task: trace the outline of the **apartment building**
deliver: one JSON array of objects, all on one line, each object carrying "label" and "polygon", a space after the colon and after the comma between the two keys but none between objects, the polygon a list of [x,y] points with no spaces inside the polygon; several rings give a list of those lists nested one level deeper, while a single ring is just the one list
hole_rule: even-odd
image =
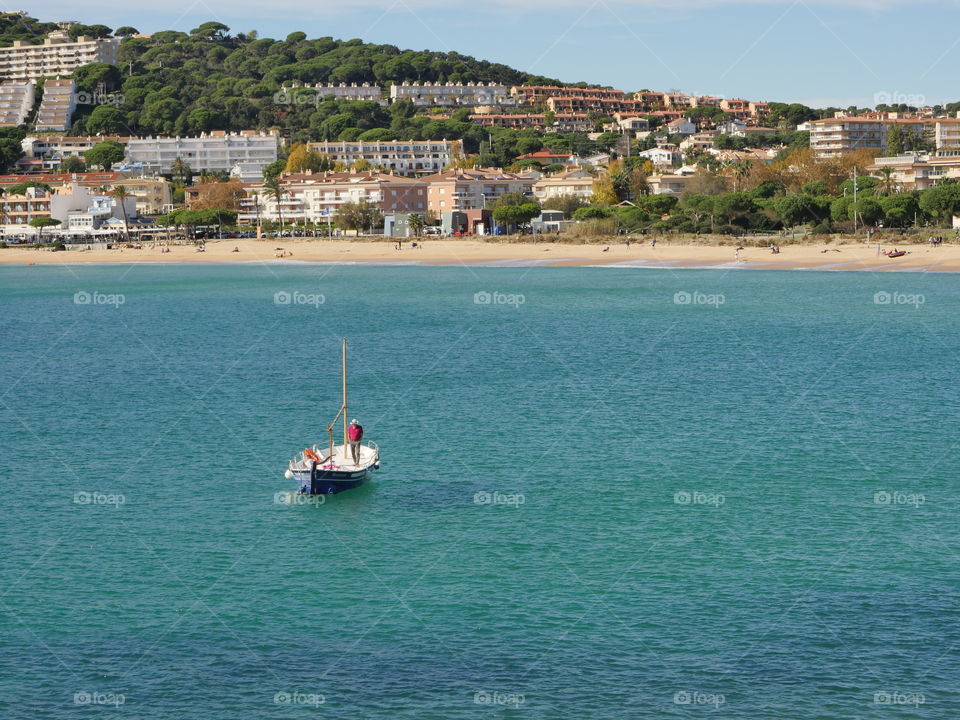
[{"label": "apartment building", "polygon": [[647,109],[643,101],[615,97],[586,95],[574,97],[548,97],[545,102],[547,109],[557,114],[597,112],[606,115],[625,112],[641,112]]},{"label": "apartment building", "polygon": [[372,101],[387,105],[387,100],[384,96],[382,89],[377,85],[372,85],[368,83],[358,84],[354,83],[350,84],[341,83],[324,85],[318,84],[305,86],[314,90],[318,98],[323,98],[331,96],[339,100],[366,101]]},{"label": "apartment building", "polygon": [[54,33],[47,37],[41,45],[34,45],[24,41],[14,41],[11,47],[0,47],[0,79],[35,80],[45,77],[68,75],[81,66],[96,62],[116,64],[120,38],[107,38],[99,39],[81,36],[74,40],[64,33]]},{"label": "apartment building", "polygon": [[390,97],[392,102],[407,98],[417,106],[465,106],[488,105],[512,105],[516,104],[507,87],[502,85],[479,83],[455,83],[435,84],[404,81],[402,84],[393,84],[390,89]]},{"label": "apartment building", "polygon": [[533,185],[533,195],[541,202],[557,197],[574,196],[588,201],[593,195],[594,176],[582,169],[573,169],[568,171],[554,175],[537,179]]},{"label": "apartment building", "polygon": [[345,172],[309,173],[282,175],[280,181],[285,191],[279,203],[261,184],[248,187],[248,197],[242,201],[239,219],[240,223],[257,224],[266,220],[277,220],[281,213],[285,222],[324,222],[332,218],[343,204],[363,201],[375,205],[385,214],[422,213],[427,209],[427,184],[424,180],[377,172],[355,173]]},{"label": "apartment building", "polygon": [[74,184],[93,189],[110,191],[119,186],[125,186],[136,204],[136,211],[140,214],[157,214],[169,210],[172,200],[171,184],[162,178],[146,178],[128,177],[118,172],[90,172],[86,173],[45,173],[0,175],[0,190],[27,181],[43,183],[52,187],[65,186]]},{"label": "apartment building", "polygon": [[624,98],[624,92],[620,90],[599,88],[561,87],[549,86],[512,86],[509,92],[519,105],[532,106],[545,105],[548,98],[567,98],[592,99],[597,100],[602,99],[615,100]]},{"label": "apartment building", "polygon": [[77,183],[71,183],[60,188],[50,197],[49,212],[51,217],[61,221],[60,229],[70,232],[88,232],[100,230],[108,230],[123,231],[124,216],[128,223],[137,217],[136,200],[132,197],[118,198]]},{"label": "apartment building", "polygon": [[743,99],[722,99],[719,108],[724,112],[736,118],[745,120],[753,118],[750,108],[750,101]]},{"label": "apartment building", "polygon": [[857,149],[868,149],[886,151],[888,144],[888,131],[895,124],[900,126],[906,135],[911,136],[917,141],[922,141],[928,132],[933,134],[935,127],[934,121],[914,119],[849,116],[844,116],[810,121],[810,147],[818,158],[835,157]]},{"label": "apartment building", "polygon": [[357,141],[353,142],[339,141],[315,142],[309,144],[309,148],[327,156],[337,162],[349,165],[359,161],[365,161],[376,167],[405,176],[418,176],[439,172],[448,166],[457,158],[462,156],[462,143],[458,140],[416,140],[398,141],[371,142]]},{"label": "apartment building", "polygon": [[63,160],[68,157],[83,157],[83,153],[100,142],[111,140],[125,144],[129,141],[129,137],[113,136],[78,136],[43,135],[25,137],[21,144],[25,156],[17,163],[19,167],[42,171],[50,171],[59,168]]},{"label": "apartment building", "polygon": [[946,179],[960,179],[960,151],[947,151],[941,154],[910,153],[889,157],[879,157],[866,169],[873,175],[887,169],[891,170],[891,179],[905,191],[920,191],[928,189]]},{"label": "apartment building", "polygon": [[10,226],[28,226],[31,220],[40,217],[50,217],[50,202],[51,194],[42,188],[34,187],[29,187],[21,195],[13,195],[5,194],[0,197],[0,224]]},{"label": "apartment building", "polygon": [[241,163],[257,166],[262,169],[278,159],[279,134],[275,131],[266,133],[251,130],[232,133],[221,131],[212,131],[196,137],[162,137],[130,138],[127,144],[125,166],[155,173],[170,172],[172,166],[179,158],[195,172],[206,171],[231,171],[236,164]]},{"label": "apartment building", "polygon": [[77,105],[76,86],[73,80],[69,78],[47,79],[44,85],[44,92],[35,122],[35,129],[40,132],[47,131],[65,131],[70,128],[73,114]]},{"label": "apartment building", "polygon": [[35,104],[35,83],[31,81],[7,81],[0,84],[0,127],[10,127],[22,125],[26,122]]},{"label": "apartment building", "polygon": [[534,178],[514,174],[495,169],[454,169],[423,178],[428,185],[427,205],[430,210],[439,215],[453,211],[462,211],[483,209],[491,202],[506,193],[518,192],[532,196]]},{"label": "apartment building", "polygon": [[501,127],[519,129],[527,128],[548,131],[553,130],[567,132],[585,132],[591,130],[593,125],[586,113],[555,113],[553,125],[547,127],[545,115],[541,113],[531,114],[500,114],[484,113],[470,115],[471,121],[483,127]]}]

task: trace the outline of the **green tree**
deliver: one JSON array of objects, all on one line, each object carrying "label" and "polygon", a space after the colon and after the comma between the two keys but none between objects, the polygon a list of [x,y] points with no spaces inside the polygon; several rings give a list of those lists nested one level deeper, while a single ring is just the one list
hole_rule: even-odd
[{"label": "green tree", "polygon": [[413,232],[416,237],[420,237],[426,224],[422,214],[416,213],[411,213],[408,217],[407,221],[408,227]]},{"label": "green tree", "polygon": [[51,218],[51,217],[42,216],[40,217],[35,217],[29,221],[29,225],[37,229],[38,231],[38,243],[42,241],[43,227],[50,227],[60,225],[62,221]]},{"label": "green tree", "polygon": [[112,197],[115,199],[121,210],[124,227],[124,239],[129,240],[129,234],[128,215],[125,200],[132,196],[125,186],[119,185],[114,187],[111,193]]},{"label": "green tree", "polygon": [[110,105],[100,105],[94,109],[92,113],[86,118],[86,128],[87,132],[95,134],[113,134],[122,132],[126,125],[124,115],[117,108]]},{"label": "green tree", "polygon": [[82,158],[78,156],[68,156],[61,161],[60,170],[65,173],[81,173],[86,171],[86,166]]},{"label": "green tree", "polygon": [[565,219],[570,219],[577,210],[586,206],[587,203],[585,199],[577,195],[567,194],[549,198],[542,203],[542,210],[554,210],[563,211]]},{"label": "green tree", "polygon": [[920,207],[917,195],[912,193],[908,194],[892,195],[881,197],[880,201],[886,220],[886,224],[892,227],[908,227],[914,224],[920,213]]},{"label": "green tree", "polygon": [[884,218],[884,213],[883,208],[879,201],[873,198],[868,197],[863,199],[859,199],[856,203],[851,203],[848,210],[850,220],[858,219],[863,225],[878,225]]},{"label": "green tree", "polygon": [[131,26],[122,26],[118,28],[113,33],[115,37],[126,37],[140,34],[138,30]]},{"label": "green tree", "polygon": [[124,147],[121,143],[111,140],[106,140],[95,145],[88,150],[84,152],[84,158],[88,166],[98,166],[102,168],[106,171],[109,171],[113,165],[122,161],[125,154]]},{"label": "green tree", "polygon": [[785,226],[792,227],[801,224],[814,222],[818,221],[818,205],[810,195],[799,194],[776,198],[772,203],[772,208]]},{"label": "green tree", "polygon": [[960,214],[960,184],[943,182],[922,192],[919,201],[920,208],[928,215],[941,220]]},{"label": "green tree", "polygon": [[365,201],[343,203],[339,208],[334,218],[334,223],[342,229],[354,230],[367,232],[376,226],[382,225],[383,217],[378,207]]},{"label": "green tree", "polygon": [[280,183],[279,179],[275,177],[267,180],[263,185],[268,196],[272,198],[276,204],[279,228],[282,234],[283,226],[282,203],[283,199],[288,193],[285,187]]},{"label": "green tree", "polygon": [[894,124],[887,130],[887,155],[892,156],[901,155],[904,151],[904,134],[900,124]]}]

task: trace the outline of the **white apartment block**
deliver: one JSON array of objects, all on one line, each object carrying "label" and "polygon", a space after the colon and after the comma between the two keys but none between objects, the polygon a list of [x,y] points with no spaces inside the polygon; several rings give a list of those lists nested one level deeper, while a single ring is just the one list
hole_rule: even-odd
[{"label": "white apartment block", "polygon": [[43,45],[33,45],[25,41],[14,41],[12,47],[0,47],[0,78],[7,79],[35,80],[44,77],[68,75],[81,66],[95,62],[116,63],[120,38],[110,38],[98,39],[80,36],[75,41],[63,34],[53,34],[45,39]]},{"label": "white apartment block", "polygon": [[65,131],[70,128],[73,114],[76,108],[77,100],[75,82],[71,79],[57,79],[48,79],[44,85],[44,91],[40,106],[35,123],[35,130],[40,131]]},{"label": "white apartment block", "polygon": [[117,136],[61,136],[41,135],[25,137],[21,144],[25,156],[18,163],[18,165],[36,170],[54,170],[60,167],[63,160],[68,157],[83,157],[83,153],[102,141],[111,140],[126,144],[129,138]]},{"label": "white apartment block", "polygon": [[328,96],[332,96],[337,99],[344,100],[373,101],[386,105],[386,100],[380,87],[369,83],[357,84],[342,84],[305,86],[314,90],[318,98],[324,98]]},{"label": "white apartment block", "polygon": [[0,126],[5,127],[18,126],[25,123],[35,103],[35,84],[31,81],[10,81],[0,84]]},{"label": "white apartment block", "polygon": [[392,84],[390,91],[391,101],[395,102],[401,99],[409,99],[417,106],[465,106],[488,105],[513,105],[517,102],[506,86],[493,84],[476,83],[456,84],[449,82],[445,84],[411,83],[405,81],[402,85]]},{"label": "white apartment block", "polygon": [[277,160],[279,135],[275,132],[263,133],[252,131],[243,131],[236,133],[228,133],[224,131],[214,131],[195,137],[153,137],[128,139],[124,168],[141,169],[146,172],[169,172],[179,157],[193,171],[231,171],[238,163],[248,166],[258,166],[261,172],[264,167]]},{"label": "white apartment block", "polygon": [[359,161],[367,161],[373,166],[405,176],[417,176],[439,172],[451,164],[454,159],[462,154],[461,142],[457,140],[448,141],[408,140],[408,141],[356,142],[334,141],[309,143],[309,148],[327,156],[336,162],[342,163],[348,166]]},{"label": "white apartment block", "polygon": [[916,141],[931,143],[938,152],[944,152],[960,150],[960,118],[934,118],[864,117],[846,116],[810,121],[810,145],[818,158],[834,157],[856,149],[875,149],[885,152],[888,148],[888,136],[890,128],[897,126],[901,127],[904,138],[912,138]]}]

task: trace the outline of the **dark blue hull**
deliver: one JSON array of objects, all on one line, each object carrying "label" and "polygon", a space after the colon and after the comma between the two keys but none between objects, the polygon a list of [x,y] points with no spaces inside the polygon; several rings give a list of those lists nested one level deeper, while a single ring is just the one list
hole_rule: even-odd
[{"label": "dark blue hull", "polygon": [[324,495],[333,494],[358,487],[366,482],[372,475],[370,468],[354,472],[336,471],[324,471],[319,469],[311,474],[303,473],[299,480],[299,492],[303,494],[318,495]]}]

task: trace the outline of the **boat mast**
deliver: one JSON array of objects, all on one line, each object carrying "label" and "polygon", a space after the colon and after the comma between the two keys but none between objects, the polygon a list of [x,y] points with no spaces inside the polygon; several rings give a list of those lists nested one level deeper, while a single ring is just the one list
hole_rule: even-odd
[{"label": "boat mast", "polygon": [[347,346],[346,339],[342,338],[342,370],[343,392],[343,404],[342,408],[343,414],[343,424],[344,438],[343,443],[345,452],[348,445],[348,416],[347,393],[347,365],[346,361],[347,351]]}]

